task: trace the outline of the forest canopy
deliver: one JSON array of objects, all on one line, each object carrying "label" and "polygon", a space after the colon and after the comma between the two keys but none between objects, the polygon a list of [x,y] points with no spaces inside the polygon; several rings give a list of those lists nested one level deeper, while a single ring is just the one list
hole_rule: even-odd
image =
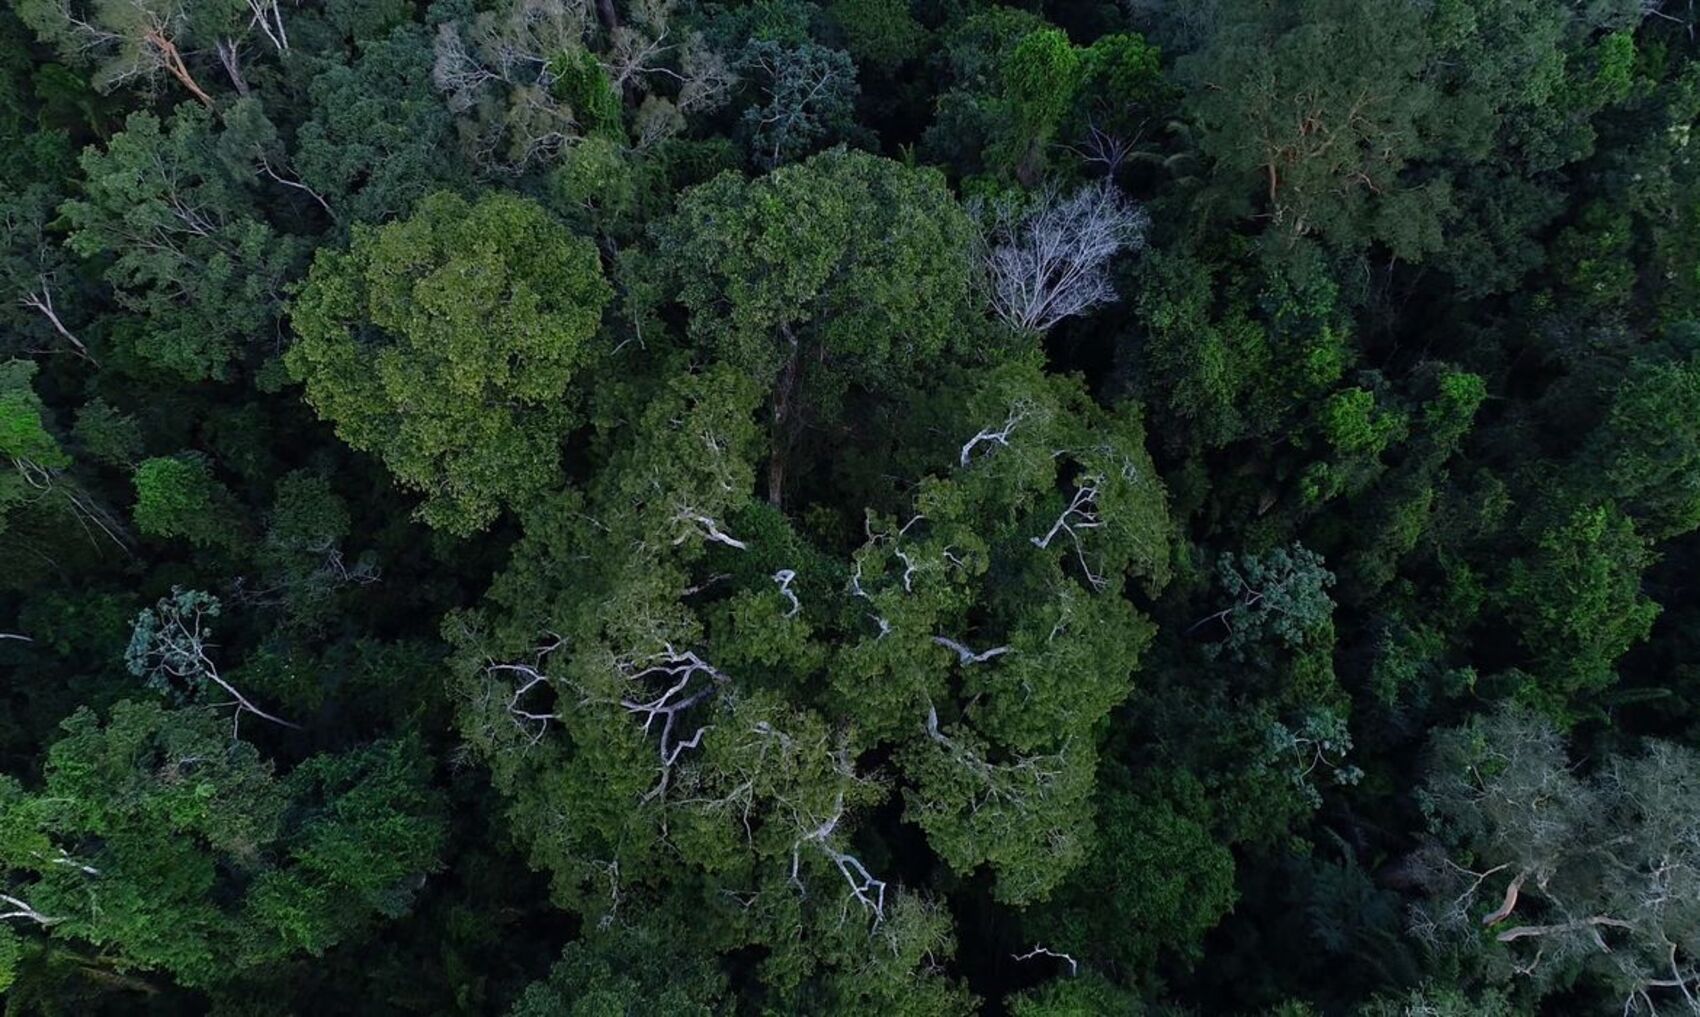
[{"label": "forest canopy", "polygon": [[864,1015],[1060,1017],[1514,1017],[1700,1013],[1700,169],[1700,11],[1684,0],[16,0],[0,9],[0,1005],[7,1015]]}]

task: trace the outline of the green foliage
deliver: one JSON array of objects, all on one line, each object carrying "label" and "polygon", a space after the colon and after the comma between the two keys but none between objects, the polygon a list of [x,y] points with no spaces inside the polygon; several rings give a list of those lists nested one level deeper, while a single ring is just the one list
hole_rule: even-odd
[{"label": "green foliage", "polygon": [[1165,92],[1157,50],[1136,33],[1105,34],[1089,47],[1074,46],[1063,31],[1026,12],[1007,7],[991,7],[963,20],[947,39],[946,50],[956,87],[939,98],[938,118],[929,132],[929,145],[1006,183],[1012,180],[1031,186],[1043,176],[1050,161],[1049,149],[1067,143],[1114,173],[1128,156]]},{"label": "green foliage", "polygon": [[838,387],[849,381],[871,383],[939,356],[959,340],[970,299],[972,227],[936,172],[909,168],[865,153],[835,150],[750,182],[729,172],[683,194],[677,213],[656,228],[653,266],[679,304],[690,314],[689,335],[707,350],[765,381],[778,374],[793,344],[809,344],[803,361],[829,358]]},{"label": "green foliage", "polygon": [[100,91],[111,91],[138,77],[151,81],[170,73],[178,78],[180,84],[208,106],[211,102],[182,65],[181,52],[193,48],[193,40],[207,40],[236,26],[234,7],[191,5],[163,0],[146,0],[140,3],[121,3],[101,0],[85,3],[63,4],[41,0],[26,0],[18,5],[18,16],[66,60],[93,67],[92,84]]},{"label": "green foliage", "polygon": [[78,444],[93,458],[113,466],[126,467],[135,465],[144,446],[137,420],[133,415],[125,414],[104,400],[97,398],[78,409],[72,433]]},{"label": "green foliage", "polygon": [[570,943],[546,980],[532,984],[510,1013],[508,1017],[585,1017],[653,1008],[671,1014],[707,1017],[722,1012],[721,1001],[725,991],[725,979],[712,964],[680,947],[690,939],[684,930],[660,930],[641,928],[619,928],[591,939]]},{"label": "green foliage", "polygon": [[1700,360],[1691,359],[1685,362],[1644,361],[1631,366],[1614,395],[1605,423],[1591,435],[1583,460],[1590,485],[1598,484],[1619,503],[1635,522],[1638,530],[1657,541],[1700,528],[1700,436],[1695,422],[1700,419]]},{"label": "green foliage", "polygon": [[357,229],[348,252],[321,251],[292,309],[291,321],[301,339],[286,356],[292,377],[306,383],[307,399],[350,445],[378,453],[403,484],[426,494],[420,517],[452,533],[467,534],[489,525],[501,507],[535,495],[558,481],[559,444],[572,423],[573,381],[594,358],[592,340],[610,292],[593,247],[554,222],[535,203],[494,194],[473,205],[445,192],[425,200],[414,217],[376,229]]},{"label": "green foliage", "polygon": [[847,53],[810,43],[796,46],[758,40],[747,45],[740,66],[743,74],[757,84],[764,101],[747,107],[741,119],[742,136],[755,164],[769,170],[795,160],[844,138],[850,131],[853,109],[858,93],[853,62]]},{"label": "green foliage", "polygon": [[1620,510],[1611,504],[1581,508],[1538,533],[1532,553],[1511,563],[1504,598],[1506,609],[1532,661],[1533,676],[1520,693],[1524,700],[1562,718],[1576,697],[1600,690],[1615,681],[1614,663],[1630,646],[1647,636],[1660,609],[1641,592],[1641,572],[1653,561],[1646,542]]},{"label": "green foliage", "polygon": [[845,48],[861,65],[881,68],[890,68],[920,55],[927,40],[927,31],[911,13],[908,0],[833,0],[825,10],[846,39]]},{"label": "green foliage", "polygon": [[[1692,836],[1700,689],[1700,252],[1700,49],[1688,5],[1637,0],[1102,0],[1009,6],[965,0],[22,0],[0,12],[0,984],[7,1013],[57,1015],[903,1014],[1645,1014],[1683,1009],[1700,989],[1700,850]],[[1091,309],[1037,323],[1057,291]]]},{"label": "green foliage", "polygon": [[1236,660],[1244,660],[1264,651],[1275,641],[1288,650],[1302,648],[1330,628],[1334,604],[1326,591],[1335,581],[1318,554],[1298,544],[1289,547],[1278,547],[1261,554],[1224,554],[1217,561],[1217,580],[1230,605],[1205,621],[1220,625],[1228,633],[1222,641],[1211,645],[1210,653],[1223,653]]},{"label": "green foliage", "polygon": [[305,471],[294,471],[279,479],[263,540],[255,555],[260,573],[258,587],[250,592],[252,599],[280,604],[295,625],[316,626],[336,606],[333,597],[340,589],[368,584],[381,578],[375,565],[366,558],[349,562],[342,551],[352,525],[346,502],[334,492],[324,477]]},{"label": "green foliage", "polygon": [[297,136],[295,162],[303,183],[325,198],[342,223],[380,223],[409,213],[426,194],[463,183],[469,174],[452,153],[452,122],[448,111],[433,92],[430,78],[432,51],[422,27],[407,24],[363,44],[352,64],[337,60],[315,75],[308,85],[309,113]]},{"label": "green foliage", "polygon": [[70,465],[70,460],[47,429],[44,417],[45,409],[30,383],[37,372],[36,364],[25,360],[10,360],[0,363],[0,453],[12,460],[21,470],[28,464],[43,470],[59,469]]},{"label": "green foliage", "polygon": [[1187,254],[1158,253],[1143,260],[1136,307],[1146,334],[1137,355],[1142,374],[1141,393],[1180,421],[1168,434],[1170,442],[1218,445],[1279,432],[1314,400],[1322,399],[1341,378],[1351,356],[1350,335],[1339,310],[1337,285],[1327,279],[1235,264],[1215,264]]},{"label": "green foliage", "polygon": [[[279,962],[298,949],[320,951],[379,914],[397,914],[413,884],[434,866],[442,835],[437,796],[422,786],[417,745],[378,746],[351,757],[315,757],[280,782],[249,744],[230,741],[223,722],[204,709],[174,710],[123,702],[104,725],[86,708],[71,716],[49,753],[40,791],[0,783],[0,870],[28,881],[21,891],[48,921],[42,932],[103,948],[115,970],[160,969],[187,985],[212,985],[245,969]],[[285,918],[310,913],[323,938],[307,942]]]},{"label": "green foliage", "polygon": [[587,135],[608,134],[619,139],[623,134],[620,101],[602,67],[588,50],[556,57],[548,71],[554,78],[553,92],[577,112]]},{"label": "green foliage", "polygon": [[1099,975],[1088,972],[1077,977],[1071,972],[1069,977],[1048,980],[1038,989],[1021,994],[1012,1001],[1009,1011],[1017,1017],[1132,1017],[1139,1017],[1146,1012],[1138,997]]},{"label": "green foliage", "polygon": [[1088,969],[1150,972],[1165,951],[1196,958],[1198,940],[1232,908],[1235,900],[1233,856],[1211,834],[1211,807],[1202,786],[1188,775],[1155,776],[1130,787],[1125,774],[1115,774],[1098,790],[1098,842],[1086,866],[1073,876],[1054,902],[1031,918],[1034,937],[1076,957]]},{"label": "green foliage", "polygon": [[212,473],[210,462],[202,455],[186,454],[178,456],[150,458],[136,465],[133,479],[137,499],[133,514],[137,528],[143,533],[162,538],[182,538],[201,548],[228,547],[242,538],[239,517],[230,492]]},{"label": "green foliage", "polygon": [[274,848],[283,862],[260,875],[248,891],[248,918],[276,935],[286,949],[317,955],[359,931],[363,923],[406,915],[426,875],[435,870],[447,829],[439,795],[428,786],[429,770],[417,740],[374,744],[342,754],[313,756],[290,772],[281,789],[290,805]]},{"label": "green foliage", "polygon": [[[110,259],[104,273],[124,308],[137,317],[127,324],[136,356],[151,365],[191,381],[227,378],[231,362],[252,353],[248,345],[274,327],[284,280],[304,250],[299,240],[281,235],[257,213],[252,192],[256,185],[253,127],[230,110],[221,124],[204,108],[182,104],[165,123],[148,113],[133,113],[103,151],[91,147],[82,154],[86,197],[65,203],[61,212],[73,229],[68,246],[82,257]],[[270,129],[258,115],[253,122]]]},{"label": "green foliage", "polygon": [[1450,205],[1450,189],[1444,180],[1410,181],[1403,177],[1409,162],[1430,155],[1437,140],[1427,120],[1435,114],[1441,96],[1425,74],[1430,42],[1418,9],[1402,3],[1310,0],[1291,7],[1231,3],[1206,46],[1176,66],[1189,88],[1186,110],[1202,127],[1200,150],[1247,191],[1256,190],[1280,237],[1317,233],[1333,244],[1352,248],[1375,240],[1386,244],[1401,258],[1416,259],[1438,248]]}]

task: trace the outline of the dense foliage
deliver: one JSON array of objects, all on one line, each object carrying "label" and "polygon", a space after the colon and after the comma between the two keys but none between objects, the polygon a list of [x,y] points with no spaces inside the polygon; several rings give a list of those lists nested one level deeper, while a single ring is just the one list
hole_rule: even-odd
[{"label": "dense foliage", "polygon": [[1700,159],[1700,11],[1680,0],[13,0],[0,18],[0,1001],[13,1015],[1240,1015],[1700,1014]]}]

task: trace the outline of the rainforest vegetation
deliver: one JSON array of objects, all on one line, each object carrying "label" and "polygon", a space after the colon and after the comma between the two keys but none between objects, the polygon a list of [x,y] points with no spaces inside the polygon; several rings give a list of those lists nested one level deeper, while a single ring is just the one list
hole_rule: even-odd
[{"label": "rainforest vegetation", "polygon": [[1700,1013],[1700,137],[1700,8],[1684,0],[12,0],[0,8],[0,1006],[7,1015],[685,1015],[1413,1017]]}]

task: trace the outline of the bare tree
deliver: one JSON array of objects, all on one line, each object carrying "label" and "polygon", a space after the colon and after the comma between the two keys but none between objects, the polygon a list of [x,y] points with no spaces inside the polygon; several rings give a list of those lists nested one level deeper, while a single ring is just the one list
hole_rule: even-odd
[{"label": "bare tree", "polygon": [[1117,299],[1107,271],[1111,259],[1120,252],[1143,247],[1149,217],[1107,180],[1087,185],[1065,199],[1052,189],[1039,194],[1030,206],[1004,201],[975,209],[984,225],[982,258],[989,281],[993,310],[1015,329],[1043,333],[1061,321]]}]

